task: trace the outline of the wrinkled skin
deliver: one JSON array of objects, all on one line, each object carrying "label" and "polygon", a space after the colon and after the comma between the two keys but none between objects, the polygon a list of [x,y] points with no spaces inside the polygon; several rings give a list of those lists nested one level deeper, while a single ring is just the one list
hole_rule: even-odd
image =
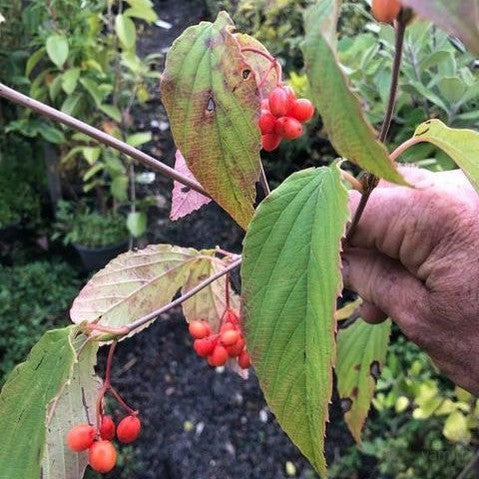
[{"label": "wrinkled skin", "polygon": [[[361,311],[367,322],[377,323],[389,316],[397,323],[406,336],[425,350],[439,367],[454,383],[479,396],[479,196],[461,171],[435,173],[406,167],[402,172],[417,188],[413,189],[381,183],[371,196],[357,230],[343,254],[343,270],[345,286],[359,294],[365,301]],[[350,205],[352,212],[356,210],[360,197],[359,193],[351,192]]]}]

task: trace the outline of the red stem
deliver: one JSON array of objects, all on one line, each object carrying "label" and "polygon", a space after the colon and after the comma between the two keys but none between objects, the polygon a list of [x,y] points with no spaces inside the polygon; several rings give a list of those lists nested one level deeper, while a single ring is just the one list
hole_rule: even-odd
[{"label": "red stem", "polygon": [[277,74],[278,80],[278,85],[280,85],[282,80],[282,69],[280,64],[277,59],[268,53],[254,47],[245,47],[241,49],[241,53],[248,52],[255,53],[264,57],[269,60],[272,64],[271,68],[268,71],[260,82],[258,86],[259,89],[263,85],[265,80],[273,68],[275,69]]},{"label": "red stem", "polygon": [[138,411],[131,408],[125,401],[118,392],[113,386],[110,386],[109,390],[113,395],[116,399],[120,406],[124,409],[131,415],[137,415]]}]

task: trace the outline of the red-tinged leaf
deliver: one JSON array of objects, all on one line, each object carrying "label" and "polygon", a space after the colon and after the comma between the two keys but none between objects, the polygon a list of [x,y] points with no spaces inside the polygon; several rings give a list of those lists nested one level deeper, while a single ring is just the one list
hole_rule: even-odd
[{"label": "red-tinged leaf", "polygon": [[341,241],[349,217],[347,193],[342,184],[337,164],[328,168],[308,169],[292,175],[260,204],[245,238],[242,272],[243,300],[247,346],[267,402],[281,426],[321,475],[326,476],[326,463],[324,455],[324,438],[332,389],[332,370],[335,360],[336,299],[341,290],[340,257]]},{"label": "red-tinged leaf", "polygon": [[[183,312],[187,322],[200,319],[209,322],[213,331],[218,331],[220,323],[226,308],[226,275],[209,285],[194,296],[183,303]],[[183,294],[190,290],[209,277],[219,272],[227,266],[227,263],[217,259],[210,261],[199,260],[191,264],[190,273],[182,289]],[[239,311],[240,307],[240,298],[230,287],[230,307]]]},{"label": "red-tinged leaf", "polygon": [[[273,68],[272,70],[272,62],[257,52],[246,51],[242,52],[246,60],[251,67],[256,77],[257,84],[261,86],[260,90],[262,98],[267,98],[269,94],[277,85],[282,79],[278,78],[277,71]],[[263,44],[249,35],[241,33],[236,33],[235,36],[242,49],[247,48],[254,48],[270,56],[272,56]]]},{"label": "red-tinged leaf", "polygon": [[307,9],[305,17],[305,29],[306,33],[303,50],[308,78],[311,86],[312,97],[320,113],[331,142],[339,155],[355,163],[377,176],[398,184],[407,184],[390,158],[385,146],[378,141],[372,128],[363,112],[358,98],[350,89],[346,78],[336,57],[336,26],[341,3],[341,0],[321,0]]},{"label": "red-tinged leaf", "polygon": [[391,327],[390,319],[379,325],[370,325],[359,318],[355,323],[339,331],[338,339],[336,373],[338,381],[337,386],[343,409],[345,413],[345,419],[352,434],[357,442],[361,444],[361,431],[367,417],[375,390],[377,378],[385,361],[388,347]]},{"label": "red-tinged leaf", "polygon": [[[105,268],[94,275],[76,298],[70,312],[72,322],[79,323],[83,321],[91,322],[98,321],[100,325],[117,327],[126,325],[139,318],[152,312],[169,303],[188,278],[191,266],[201,260],[208,262],[213,260],[212,256],[191,248],[183,248],[166,244],[151,245],[142,250],[128,252],[120,255],[109,263]],[[130,334],[138,332],[139,329]]]},{"label": "red-tinged leaf", "polygon": [[161,84],[162,98],[167,110],[176,145],[182,153],[189,168],[199,182],[217,203],[225,209],[243,228],[247,227],[253,215],[256,187],[260,172],[260,132],[256,122],[259,112],[259,94],[252,68],[246,61],[232,32],[234,26],[227,14],[222,11],[214,23],[204,22],[189,28],[176,40],[168,53]]},{"label": "red-tinged leaf", "polygon": [[414,9],[420,16],[433,22],[448,32],[456,36],[463,41],[472,52],[479,56],[479,3],[475,0],[402,0],[403,5]]},{"label": "red-tinged leaf", "polygon": [[[197,210],[211,201],[212,200],[201,194],[174,180],[174,185],[172,195],[172,202],[170,214],[170,220],[175,221]],[[195,180],[194,176],[187,166],[183,156],[178,149],[176,152],[175,170],[192,180]]]}]

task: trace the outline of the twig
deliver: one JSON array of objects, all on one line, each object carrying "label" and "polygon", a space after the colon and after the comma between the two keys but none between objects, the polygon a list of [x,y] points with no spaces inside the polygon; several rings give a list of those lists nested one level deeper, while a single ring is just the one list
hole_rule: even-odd
[{"label": "twig", "polygon": [[0,96],[20,105],[30,109],[57,122],[61,123],[78,131],[104,144],[117,150],[166,176],[171,178],[200,193],[209,198],[210,196],[197,182],[188,178],[177,171],[143,152],[102,131],[91,126],[62,112],[18,92],[0,83]]},{"label": "twig", "polygon": [[229,265],[229,266],[211,276],[175,300],[157,310],[152,312],[125,326],[130,332],[141,327],[158,316],[179,305],[199,292],[210,284],[241,265],[242,258],[240,257]]},{"label": "twig", "polygon": [[[378,138],[383,144],[387,137],[391,124],[395,107],[403,50],[405,33],[407,24],[406,20],[401,13],[396,24],[396,36],[395,53],[392,73],[392,77],[388,103],[384,120]],[[364,192],[347,233],[346,238],[347,243],[353,237],[371,194],[380,180],[375,175],[367,173],[364,182]]]},{"label": "twig", "polygon": [[262,161],[260,161],[260,169],[261,167],[260,174],[260,180],[265,196],[269,196],[271,192],[269,185],[264,168]]}]

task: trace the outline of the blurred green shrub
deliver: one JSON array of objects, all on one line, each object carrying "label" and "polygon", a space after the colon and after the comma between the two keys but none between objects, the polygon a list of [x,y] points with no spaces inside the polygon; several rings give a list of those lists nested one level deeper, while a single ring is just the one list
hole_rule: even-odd
[{"label": "blurred green shrub", "polygon": [[[41,190],[44,183],[43,163],[32,144],[17,135],[11,135],[8,140],[4,137],[0,137],[0,228],[23,221],[31,225],[35,225],[40,221],[41,205]],[[20,170],[22,174],[18,175]]]},{"label": "blurred green shrub", "polygon": [[4,382],[7,373],[19,362],[25,359],[26,355],[31,347],[46,330],[58,325],[67,323],[67,309],[78,291],[80,284],[77,274],[68,264],[58,261],[37,261],[26,265],[8,267],[0,265],[0,384]]}]

